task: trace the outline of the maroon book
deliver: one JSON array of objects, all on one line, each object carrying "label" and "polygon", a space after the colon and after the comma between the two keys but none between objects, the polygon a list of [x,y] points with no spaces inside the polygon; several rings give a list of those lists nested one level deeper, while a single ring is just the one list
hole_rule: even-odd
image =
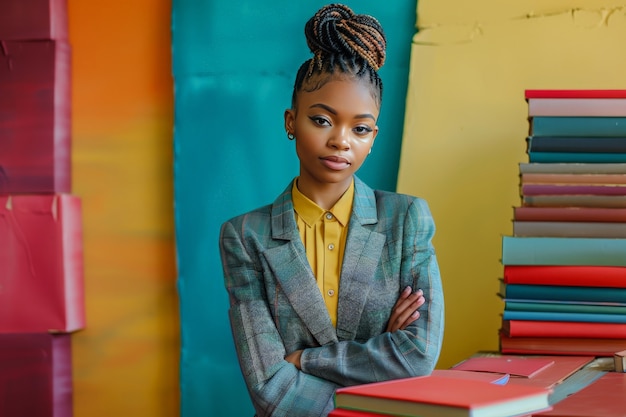
[{"label": "maroon book", "polygon": [[45,40],[49,39],[62,40],[67,40],[68,36],[67,0],[3,0],[0,4],[0,40]]},{"label": "maroon book", "polygon": [[0,335],[0,404],[0,416],[54,417],[71,417],[73,413],[72,403],[73,397],[71,347],[70,334],[27,333],[21,334],[13,334],[5,333]]},{"label": "maroon book", "polygon": [[3,41],[0,45],[1,50],[0,57],[0,194],[21,193],[66,193],[71,191],[71,141],[70,110],[71,106],[70,87],[70,45],[64,41],[35,41],[31,42]]},{"label": "maroon book", "polygon": [[82,329],[85,324],[84,299],[82,223],[81,202],[78,197],[67,194],[41,195],[22,195],[0,196],[0,333],[59,332],[69,332]]}]

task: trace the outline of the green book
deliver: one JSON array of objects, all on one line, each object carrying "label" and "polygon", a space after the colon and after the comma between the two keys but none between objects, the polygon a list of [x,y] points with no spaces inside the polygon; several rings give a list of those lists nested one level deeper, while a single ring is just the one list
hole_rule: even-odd
[{"label": "green book", "polygon": [[610,266],[626,266],[626,238],[618,238],[548,237],[504,236],[502,242],[502,257],[501,261],[503,265],[531,265]]},{"label": "green book", "polygon": [[530,132],[531,136],[560,136],[583,137],[591,136],[596,137],[615,137],[626,136],[626,117],[564,117],[542,116],[535,116],[530,119]]},{"label": "green book", "polygon": [[626,318],[626,305],[610,305],[610,303],[601,304],[587,303],[575,303],[549,302],[515,301],[505,300],[505,310],[512,311],[552,312],[565,313],[603,314],[623,314]]}]

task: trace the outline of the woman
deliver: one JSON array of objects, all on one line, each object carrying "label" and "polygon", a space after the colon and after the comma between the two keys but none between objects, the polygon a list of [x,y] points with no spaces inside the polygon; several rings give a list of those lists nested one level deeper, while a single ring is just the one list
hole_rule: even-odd
[{"label": "woman", "polygon": [[382,82],[377,72],[384,62],[386,41],[380,23],[371,16],[354,14],[348,7],[336,4],[321,8],[305,25],[305,35],[313,56],[300,67],[296,76],[291,107],[284,114],[287,137],[295,142],[301,172],[273,203],[223,223],[220,244],[226,287],[229,293],[231,326],[241,369],[258,416],[326,416],[333,407],[333,393],[339,387],[428,374],[433,370],[439,356],[443,334],[443,295],[438,265],[432,243],[435,226],[426,201],[419,198],[371,189],[355,176],[374,144],[382,96]]}]

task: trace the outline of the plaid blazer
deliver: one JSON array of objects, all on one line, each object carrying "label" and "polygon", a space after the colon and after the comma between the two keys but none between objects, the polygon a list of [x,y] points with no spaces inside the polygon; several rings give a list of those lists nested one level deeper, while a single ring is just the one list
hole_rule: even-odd
[{"label": "plaid blazer", "polygon": [[[338,387],[427,374],[433,370],[440,354],[444,325],[444,305],[440,274],[432,242],[435,226],[427,203],[423,199],[395,193],[373,190],[355,177],[355,192],[340,280],[337,325],[333,326],[308,262],[295,220],[290,185],[273,203],[229,220],[221,226],[220,247],[225,283],[230,302],[229,317],[242,373],[258,416],[286,416],[291,417],[326,416],[333,407],[333,393]],[[403,331],[385,332],[390,313],[400,293],[407,285],[424,291],[426,302],[420,309],[421,317]],[[283,359],[286,355],[298,349],[305,349],[301,357],[301,371]]]}]

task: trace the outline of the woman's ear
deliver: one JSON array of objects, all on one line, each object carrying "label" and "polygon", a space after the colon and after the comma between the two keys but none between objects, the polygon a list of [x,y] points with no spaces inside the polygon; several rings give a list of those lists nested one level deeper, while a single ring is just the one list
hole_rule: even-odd
[{"label": "woman's ear", "polygon": [[292,109],[286,109],[284,113],[284,117],[285,129],[287,133],[295,134],[294,133],[295,121],[295,117],[294,110]]}]

